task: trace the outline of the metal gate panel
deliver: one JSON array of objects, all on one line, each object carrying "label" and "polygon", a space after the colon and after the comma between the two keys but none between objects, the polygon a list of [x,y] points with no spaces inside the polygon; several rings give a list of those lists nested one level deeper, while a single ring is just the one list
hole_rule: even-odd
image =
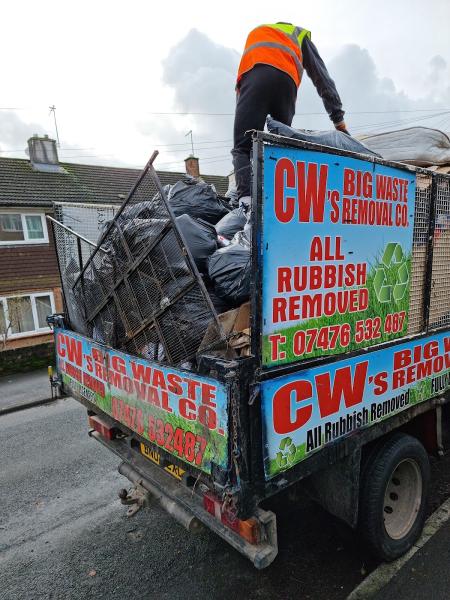
[{"label": "metal gate panel", "polygon": [[410,295],[408,319],[408,334],[414,334],[419,333],[425,329],[425,301],[426,279],[428,259],[428,244],[429,234],[430,212],[432,193],[432,174],[416,173],[416,187],[414,221],[412,254],[411,267],[411,276]]},{"label": "metal gate panel", "polygon": [[[223,342],[226,338],[201,277],[179,230],[153,166],[152,157],[120,209],[113,215],[94,249],[54,222],[54,229],[61,274],[69,319],[74,330],[92,337],[96,340],[150,359],[163,359],[171,364],[181,364],[194,358],[208,328],[209,349]],[[83,224],[92,217],[91,213],[77,216]],[[89,233],[84,224],[83,235]],[[154,194],[155,184],[159,192]]]},{"label": "metal gate panel", "polygon": [[433,252],[431,286],[430,294],[429,327],[433,329],[445,327],[450,324],[450,176],[446,175],[435,174],[435,226],[433,240]]},{"label": "metal gate panel", "polygon": [[[86,305],[92,302],[91,297],[93,293],[92,286],[86,286],[84,290],[79,288],[74,289],[74,285],[83,267],[91,256],[97,240],[104,230],[106,225],[112,220],[119,207],[112,205],[101,205],[89,203],[76,203],[54,202],[54,214],[57,221],[66,227],[94,243],[93,245],[74,235],[63,227],[53,222],[53,230],[58,259],[67,316],[74,330],[86,335],[92,335],[92,328],[86,323],[85,312]],[[102,294],[101,280],[98,285],[97,294]],[[103,253],[99,254],[94,264],[98,264]]]}]

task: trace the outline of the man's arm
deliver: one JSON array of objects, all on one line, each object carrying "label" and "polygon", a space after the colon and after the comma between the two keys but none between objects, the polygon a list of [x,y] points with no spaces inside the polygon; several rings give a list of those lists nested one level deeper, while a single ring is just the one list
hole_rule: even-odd
[{"label": "man's arm", "polygon": [[308,75],[312,81],[319,95],[322,99],[325,108],[336,129],[348,133],[344,119],[344,112],[342,109],[342,104],[334,82],[330,76],[324,63],[315,46],[308,37],[305,37],[302,44],[303,61],[303,65]]}]

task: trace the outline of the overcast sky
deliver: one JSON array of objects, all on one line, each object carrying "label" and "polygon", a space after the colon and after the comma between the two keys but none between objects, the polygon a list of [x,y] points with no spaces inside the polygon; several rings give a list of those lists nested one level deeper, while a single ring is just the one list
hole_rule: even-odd
[{"label": "overcast sky", "polygon": [[[247,33],[255,26],[265,22],[288,21],[310,29],[314,41],[336,83],[344,105],[347,125],[353,134],[415,124],[438,127],[450,132],[450,0],[339,0],[316,0],[312,2],[268,1],[229,3],[198,0],[158,2],[79,0],[75,3],[21,0],[2,3],[0,26],[0,155],[23,158],[27,138],[34,133],[56,134],[48,106],[55,104],[61,144],[60,157],[66,161],[142,167],[155,147],[161,151],[156,168],[184,171],[183,160],[191,151],[185,134],[192,129],[195,149],[203,173],[227,174],[232,168],[230,155],[235,97],[234,86],[237,67]],[[323,130],[332,126],[313,87],[305,75],[299,94],[294,126]],[[218,116],[192,113],[226,113]]]}]

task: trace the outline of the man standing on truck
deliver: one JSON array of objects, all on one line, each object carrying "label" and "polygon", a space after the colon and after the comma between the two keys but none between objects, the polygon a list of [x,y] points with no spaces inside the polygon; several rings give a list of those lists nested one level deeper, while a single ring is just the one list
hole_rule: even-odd
[{"label": "man standing on truck", "polygon": [[348,133],[343,117],[344,113],[338,92],[315,46],[311,41],[311,35],[308,30],[283,22],[258,26],[252,30],[248,36],[238,70],[236,87],[237,97],[234,126],[234,146],[232,153],[238,196],[242,204],[250,205],[250,166],[251,136],[245,132],[252,129],[263,130],[266,118],[269,114],[275,119],[290,126],[295,112],[296,97],[304,69],[313,82],[336,129]]}]

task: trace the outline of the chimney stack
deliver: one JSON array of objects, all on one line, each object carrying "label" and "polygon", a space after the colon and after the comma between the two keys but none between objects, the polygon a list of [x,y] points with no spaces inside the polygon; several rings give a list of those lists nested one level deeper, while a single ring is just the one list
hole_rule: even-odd
[{"label": "chimney stack", "polygon": [[60,167],[56,144],[56,140],[50,139],[48,135],[42,136],[35,134],[28,140],[28,147],[27,151],[33,168],[38,171],[47,172],[64,172],[64,168]]},{"label": "chimney stack", "polygon": [[191,155],[185,159],[185,169],[187,174],[195,178],[199,178],[200,177],[199,166],[199,159]]}]

